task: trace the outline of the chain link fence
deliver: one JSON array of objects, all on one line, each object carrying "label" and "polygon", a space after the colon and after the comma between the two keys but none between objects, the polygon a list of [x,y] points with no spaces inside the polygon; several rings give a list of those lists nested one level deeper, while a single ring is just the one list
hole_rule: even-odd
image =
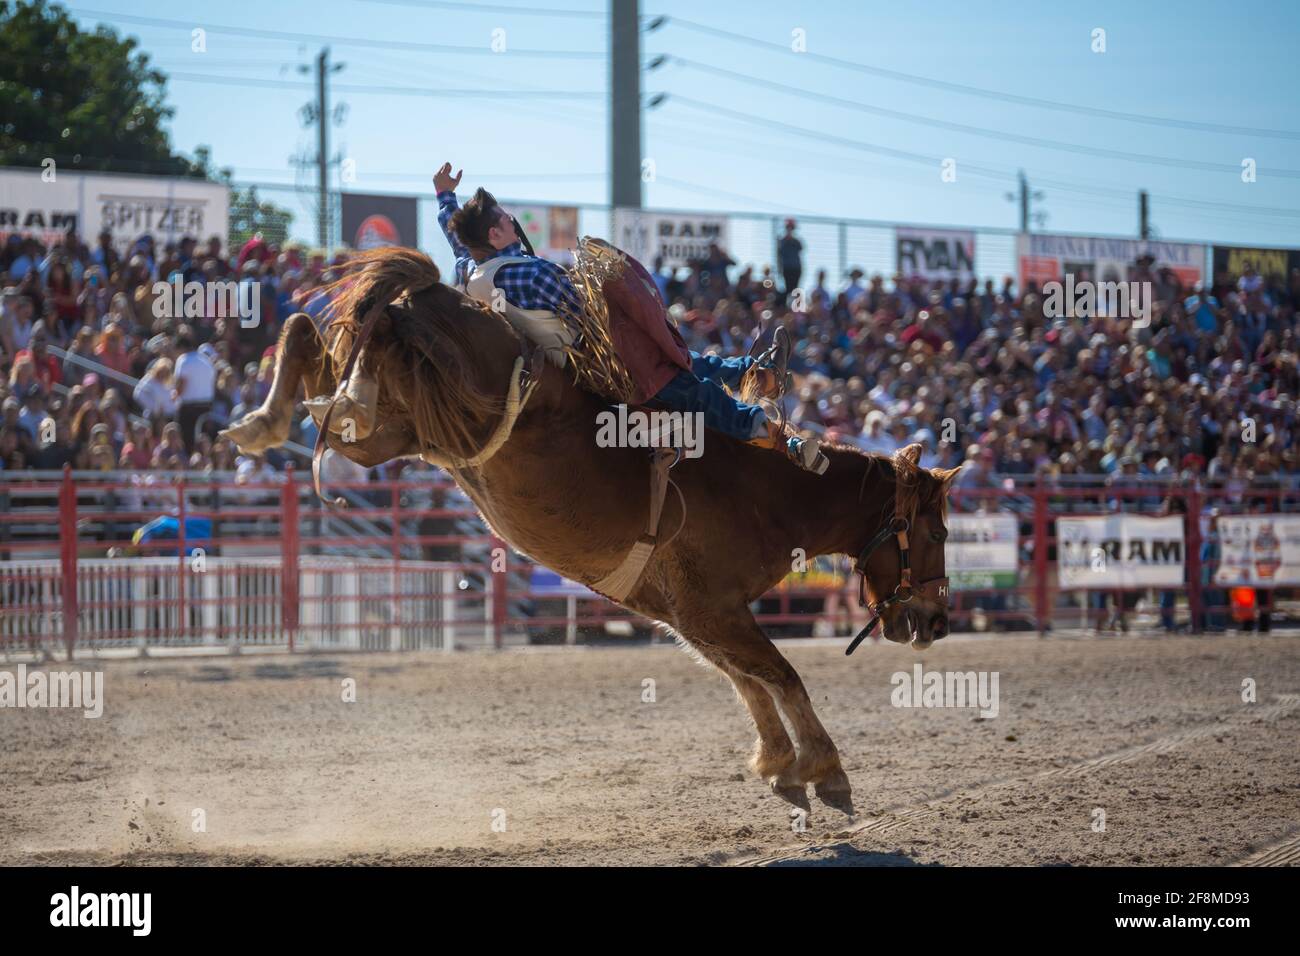
[{"label": "chain link fence", "polygon": [[[752,265],[759,274],[766,265],[776,273],[776,244],[786,218],[796,219],[796,234],[803,243],[803,283],[812,284],[820,270],[825,270],[829,286],[838,289],[855,267],[870,276],[878,274],[889,278],[896,272],[895,228],[906,225],[935,230],[964,230],[976,233],[975,272],[981,282],[987,278],[998,282],[1017,275],[1016,229],[904,223],[746,212],[706,211],[730,219],[726,252],[742,267]],[[311,249],[320,248],[318,219],[319,195],[315,186],[240,182],[232,185],[229,245],[236,252],[260,224],[265,238],[278,242],[292,241]],[[418,194],[418,247],[430,254],[446,275],[454,261],[437,221],[438,206],[434,194]],[[569,205],[578,208],[578,234],[609,237],[613,234],[611,208],[605,204],[539,202],[500,195],[499,199],[511,205]],[[340,228],[341,191],[328,191],[328,248],[333,250],[346,244]],[[653,210],[700,215],[701,210]],[[1207,245],[1208,240],[1185,240]]]}]

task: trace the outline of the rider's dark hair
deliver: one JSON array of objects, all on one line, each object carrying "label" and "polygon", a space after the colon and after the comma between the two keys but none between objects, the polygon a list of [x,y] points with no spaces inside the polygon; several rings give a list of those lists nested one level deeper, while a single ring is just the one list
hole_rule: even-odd
[{"label": "rider's dark hair", "polygon": [[450,229],[469,250],[472,256],[478,261],[488,258],[495,251],[489,242],[488,236],[491,228],[496,224],[502,210],[494,196],[483,188],[479,188],[471,199],[451,216],[448,225]]}]

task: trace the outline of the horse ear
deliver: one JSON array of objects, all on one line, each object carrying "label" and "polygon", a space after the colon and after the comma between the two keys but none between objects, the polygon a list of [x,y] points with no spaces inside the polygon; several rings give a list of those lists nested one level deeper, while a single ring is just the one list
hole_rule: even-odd
[{"label": "horse ear", "polygon": [[920,443],[914,442],[898,450],[898,454],[909,461],[914,465],[917,465],[924,451],[923,447]]},{"label": "horse ear", "polygon": [[940,481],[943,493],[946,494],[955,480],[962,470],[963,465],[959,465],[955,467],[946,469],[942,468],[933,469],[934,476]]}]

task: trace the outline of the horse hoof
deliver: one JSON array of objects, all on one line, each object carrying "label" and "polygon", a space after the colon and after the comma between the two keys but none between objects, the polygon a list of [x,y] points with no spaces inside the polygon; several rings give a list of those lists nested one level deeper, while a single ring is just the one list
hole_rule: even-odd
[{"label": "horse hoof", "polygon": [[289,430],[287,422],[283,428],[278,428],[265,411],[259,410],[248,415],[219,433],[219,438],[231,440],[244,454],[257,454],[269,448],[281,445],[288,439]]},{"label": "horse hoof", "polygon": [[807,813],[811,812],[811,806],[808,799],[805,786],[801,784],[796,785],[784,784],[773,781],[771,785],[773,793],[792,806]]},{"label": "horse hoof", "polygon": [[851,786],[846,775],[842,769],[830,774],[814,785],[815,794],[823,803],[848,815],[852,815],[854,811],[852,799]]}]

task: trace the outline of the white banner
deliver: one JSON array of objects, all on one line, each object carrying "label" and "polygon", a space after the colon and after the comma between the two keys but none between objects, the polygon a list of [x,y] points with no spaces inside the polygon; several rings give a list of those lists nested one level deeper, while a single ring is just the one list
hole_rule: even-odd
[{"label": "white banner", "polygon": [[1154,586],[1178,588],[1183,586],[1185,557],[1183,516],[1147,517],[1125,514],[1114,515],[1057,518],[1058,579],[1062,589],[1095,589]]},{"label": "white banner", "polygon": [[579,213],[575,206],[524,205],[503,204],[503,208],[518,220],[537,255],[566,264],[571,262],[578,238],[577,234]]},{"label": "white banner", "polygon": [[976,234],[972,231],[932,230],[896,227],[896,270],[905,277],[919,276],[928,279],[950,280],[955,279],[968,280],[974,276]]},{"label": "white banner", "polygon": [[1221,552],[1213,580],[1216,585],[1226,586],[1274,587],[1300,585],[1300,515],[1263,514],[1247,516],[1221,516],[1216,520]]},{"label": "white banner", "polygon": [[1154,258],[1153,271],[1168,267],[1179,277],[1180,281],[1189,286],[1201,280],[1205,271],[1207,249],[1206,245],[1154,241],[1063,235],[1030,234],[1018,236],[1017,245],[1020,284],[1062,280],[1067,273],[1092,282],[1128,281],[1140,255],[1149,254]]},{"label": "white banner", "polygon": [[728,238],[728,217],[716,214],[681,214],[661,213],[618,207],[614,210],[612,243],[653,271],[656,259],[662,256],[664,265],[670,268],[685,267],[692,261],[707,258],[710,244],[716,242],[725,252]]},{"label": "white banner", "polygon": [[948,535],[945,548],[945,564],[953,591],[1014,588],[1018,580],[1018,550],[1019,534],[1018,521],[1015,515],[1002,513],[984,515],[950,514],[947,521]]},{"label": "white banner", "polygon": [[71,172],[53,169],[54,179],[47,182],[40,169],[0,169],[0,242],[12,234],[30,234],[49,244],[71,229],[92,249],[100,232],[107,229],[120,249],[146,233],[151,234],[159,247],[190,235],[202,245],[211,235],[220,237],[224,246],[228,237],[229,191],[227,186],[202,180]]}]

